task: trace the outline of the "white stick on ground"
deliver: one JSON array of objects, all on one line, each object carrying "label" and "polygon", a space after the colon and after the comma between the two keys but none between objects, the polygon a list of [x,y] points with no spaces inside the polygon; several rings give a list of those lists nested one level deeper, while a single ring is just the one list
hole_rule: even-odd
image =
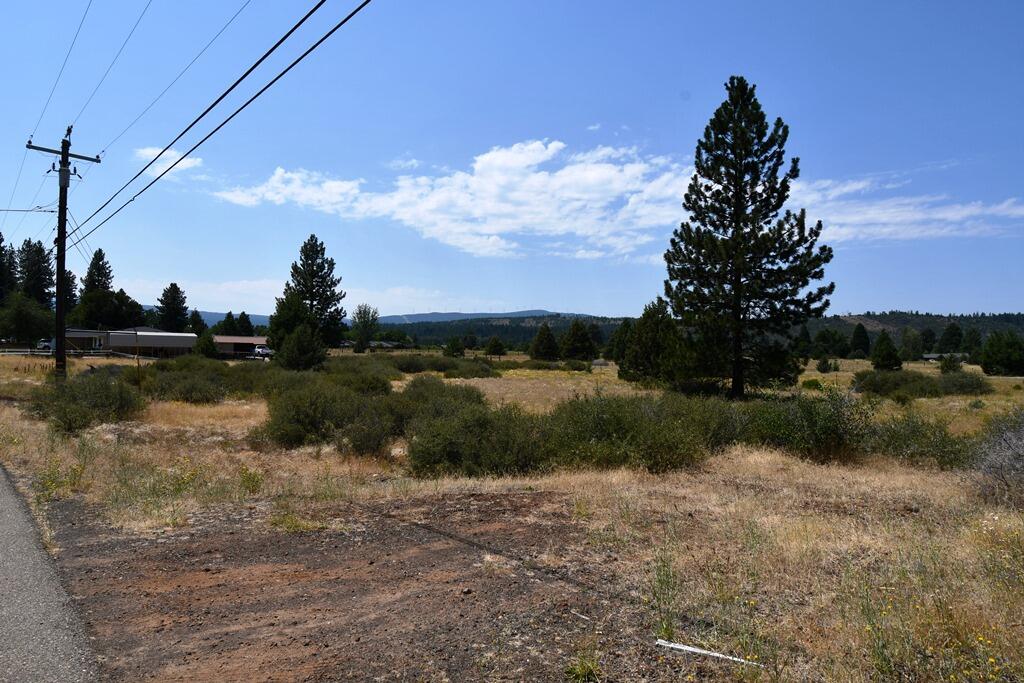
[{"label": "white stick on ground", "polygon": [[658,639],[655,644],[659,646],[674,650],[693,654],[697,654],[764,668],[761,664],[747,660],[695,647],[672,642],[661,639]]}]

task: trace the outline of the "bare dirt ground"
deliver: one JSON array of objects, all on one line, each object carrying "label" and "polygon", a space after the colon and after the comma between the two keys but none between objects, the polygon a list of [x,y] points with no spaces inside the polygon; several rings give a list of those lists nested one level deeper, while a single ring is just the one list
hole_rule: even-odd
[{"label": "bare dirt ground", "polygon": [[51,506],[60,569],[79,605],[101,659],[102,674],[108,680],[562,680],[564,667],[590,644],[605,653],[601,663],[609,680],[674,680],[679,671],[671,660],[660,661],[639,603],[614,574],[615,556],[597,557],[584,547],[585,529],[568,516],[560,495],[524,491],[512,494],[471,494],[420,499],[382,505],[337,504],[318,511],[334,522],[328,531],[285,533],[268,528],[266,505],[196,515],[189,526],[147,536],[116,531],[80,502],[68,501]]}]

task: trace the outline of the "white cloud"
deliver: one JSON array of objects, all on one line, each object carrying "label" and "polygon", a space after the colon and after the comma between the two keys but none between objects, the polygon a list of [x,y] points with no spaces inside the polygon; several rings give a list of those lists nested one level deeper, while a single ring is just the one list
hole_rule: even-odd
[{"label": "white cloud", "polygon": [[[339,216],[344,220],[382,218],[399,222],[434,240],[478,256],[515,257],[545,249],[553,255],[583,259],[653,260],[640,249],[644,244],[667,242],[668,234],[686,215],[680,204],[694,170],[670,156],[646,155],[635,147],[598,146],[573,153],[559,140],[533,140],[495,148],[476,156],[467,170],[436,170],[433,174],[399,175],[385,189],[371,189],[364,179],[336,179],[315,171],[277,168],[264,183],[214,193],[221,199],[244,206],[289,203]],[[1024,205],[1013,198],[996,204],[954,201],[946,196],[894,194],[906,184],[891,175],[882,174],[870,177],[841,180],[824,179],[794,182],[790,206],[808,208],[808,219],[824,221],[827,241],[907,239],[1000,232],[1024,216]]]},{"label": "white cloud", "polygon": [[414,170],[422,165],[421,161],[410,156],[408,155],[391,160],[387,165],[391,170],[402,171]]},{"label": "white cloud", "polygon": [[[162,173],[170,167],[181,158],[182,154],[173,148],[166,151],[146,172],[150,177],[154,177]],[[186,170],[200,167],[204,163],[201,157],[188,157],[183,160],[169,173],[168,177]],[[134,155],[137,160],[147,162],[153,160],[160,152],[162,148],[156,147],[135,148]]]},{"label": "white cloud", "polygon": [[596,123],[589,125],[585,128],[589,131],[596,131],[600,129],[602,124],[600,123]]}]

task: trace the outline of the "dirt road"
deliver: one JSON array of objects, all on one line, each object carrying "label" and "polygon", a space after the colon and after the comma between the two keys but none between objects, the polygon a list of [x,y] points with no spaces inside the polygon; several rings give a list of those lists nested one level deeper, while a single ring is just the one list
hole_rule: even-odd
[{"label": "dirt road", "polygon": [[[330,529],[286,534],[265,524],[271,511],[257,507],[194,518],[191,526],[143,538],[110,529],[77,502],[63,502],[51,508],[62,551],[59,564],[73,591],[81,596],[104,676],[114,680],[451,680],[563,680],[565,667],[587,646],[596,646],[610,680],[669,680],[675,675],[671,658],[661,661],[651,645],[649,617],[614,572],[614,556],[598,556],[583,547],[583,533],[550,494],[527,492],[512,494],[470,494],[365,507],[339,503],[329,513]],[[607,599],[611,591],[625,591],[625,599]]]}]

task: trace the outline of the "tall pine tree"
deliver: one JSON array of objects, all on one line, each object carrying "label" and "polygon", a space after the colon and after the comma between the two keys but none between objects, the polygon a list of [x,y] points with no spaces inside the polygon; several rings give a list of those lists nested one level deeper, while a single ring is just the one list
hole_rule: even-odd
[{"label": "tall pine tree", "polygon": [[208,330],[208,326],[200,313],[197,309],[193,309],[190,314],[187,330],[197,335],[201,335]]},{"label": "tall pine tree", "polygon": [[17,254],[18,278],[20,291],[47,309],[52,309],[54,298],[55,277],[54,268],[48,252],[40,241],[25,239]]},{"label": "tall pine tree", "polygon": [[0,234],[0,303],[4,302],[9,294],[17,290],[17,255],[13,246],[5,244],[2,234]]},{"label": "tall pine tree", "polygon": [[159,329],[169,332],[184,332],[189,320],[189,311],[186,301],[185,293],[176,283],[172,282],[164,289],[157,306],[157,317]]},{"label": "tall pine tree", "polygon": [[[823,227],[820,221],[808,228],[805,209],[795,213],[782,209],[789,198],[791,182],[799,176],[798,159],[792,158],[788,171],[782,172],[789,129],[779,117],[770,128],[753,87],[743,77],[731,77],[726,85],[727,97],[710,121],[695,151],[695,172],[682,202],[690,217],[674,233],[665,256],[668,272],[664,290],[675,314],[699,346],[722,348],[718,366],[727,368],[731,398],[744,397],[746,385],[777,381],[794,382],[799,371],[788,341],[793,332],[808,319],[822,316],[835,284],[809,288],[811,282],[824,277],[824,267],[833,257],[829,246],[816,246]],[[722,371],[714,367],[703,370],[709,373]]]},{"label": "tall pine tree", "polygon": [[307,308],[318,333],[323,342],[330,346],[335,346],[340,342],[345,328],[343,321],[346,313],[341,303],[346,293],[338,288],[343,278],[334,274],[336,265],[334,259],[326,256],[325,245],[312,233],[301,247],[298,261],[291,265],[291,281],[285,285],[284,297],[293,291]]},{"label": "tall pine tree", "polygon": [[532,360],[555,361],[559,359],[559,349],[557,341],[555,337],[547,323],[543,323],[536,334],[529,348],[529,355]]},{"label": "tall pine tree", "polygon": [[963,340],[963,334],[959,324],[952,322],[947,325],[939,339],[936,352],[940,354],[954,353],[959,351]]},{"label": "tall pine tree", "polygon": [[866,329],[862,323],[857,323],[851,336],[850,343],[851,351],[861,351],[866,358],[870,353],[870,340]]},{"label": "tall pine tree", "polygon": [[102,249],[97,249],[94,253],[90,261],[86,274],[82,280],[82,295],[95,291],[112,291],[112,269]]},{"label": "tall pine tree", "polygon": [[236,322],[237,331],[240,336],[253,336],[255,333],[253,325],[250,318],[246,312],[242,311],[239,315]]}]

